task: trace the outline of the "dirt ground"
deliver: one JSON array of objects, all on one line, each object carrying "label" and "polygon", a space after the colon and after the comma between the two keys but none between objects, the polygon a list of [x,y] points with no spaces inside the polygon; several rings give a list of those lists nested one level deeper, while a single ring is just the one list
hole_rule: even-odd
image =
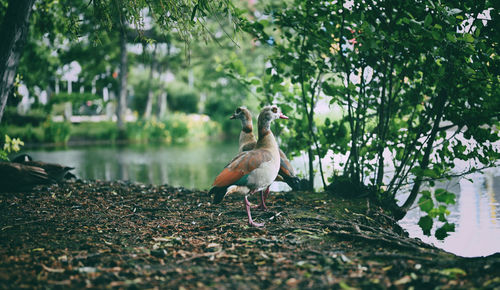
[{"label": "dirt ground", "polygon": [[[154,186],[117,182],[82,181],[72,184],[40,188],[31,193],[0,194],[0,288],[158,288],[181,289],[202,288],[239,289],[284,288],[328,288],[405,289],[413,286],[417,289],[442,288],[500,288],[500,254],[484,258],[460,258],[407,237],[406,233],[377,207],[364,200],[346,200],[323,193],[315,194],[303,192],[283,193],[272,193],[268,201],[269,211],[252,210],[256,222],[265,222],[265,228],[248,228],[242,196],[230,196],[219,205],[210,205],[211,200],[206,191],[195,191],[165,186]],[[257,202],[256,196],[250,201]]]}]

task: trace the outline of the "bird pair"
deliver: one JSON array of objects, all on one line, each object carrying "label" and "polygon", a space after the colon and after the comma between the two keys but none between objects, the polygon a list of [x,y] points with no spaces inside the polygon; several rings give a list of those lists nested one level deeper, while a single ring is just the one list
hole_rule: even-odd
[{"label": "bird pair", "polygon": [[292,168],[284,153],[280,150],[270,127],[272,121],[278,119],[289,119],[280,110],[276,105],[263,107],[258,117],[258,141],[253,135],[253,130],[251,114],[246,108],[242,107],[238,108],[231,119],[240,119],[242,126],[239,142],[239,153],[224,169],[216,178],[209,193],[214,196],[214,203],[220,203],[223,199],[225,195],[238,192],[244,194],[244,201],[249,225],[259,227],[263,226],[263,224],[254,222],[251,215],[250,204],[248,200],[248,196],[259,191],[261,192],[261,200],[260,207],[265,209],[265,200],[271,184],[277,177],[279,172],[282,179],[286,181],[288,179],[292,185],[297,183],[298,179],[294,176]]},{"label": "bird pair", "polygon": [[75,176],[69,172],[69,171],[75,168],[51,163],[47,163],[39,161],[34,161],[28,154],[21,154],[12,160],[12,162],[0,162],[0,192],[18,192],[29,191],[38,185],[45,185],[62,182]]}]

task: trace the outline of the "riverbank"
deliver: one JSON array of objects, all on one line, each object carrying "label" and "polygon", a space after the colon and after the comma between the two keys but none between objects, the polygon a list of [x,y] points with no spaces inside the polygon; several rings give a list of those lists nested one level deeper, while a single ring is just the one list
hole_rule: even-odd
[{"label": "riverbank", "polygon": [[314,194],[302,192],[277,193],[270,196],[268,212],[253,210],[255,221],[267,223],[263,229],[246,227],[246,216],[240,196],[230,196],[220,205],[210,205],[211,200],[206,191],[194,191],[166,186],[153,186],[120,182],[83,181],[65,185],[41,188],[29,193],[0,195],[0,288],[116,287],[221,288],[327,288],[407,288],[411,286],[422,288],[442,287],[447,288],[500,288],[500,254],[482,258],[461,258],[411,238],[391,219],[375,206],[362,199],[348,200],[322,193]]}]

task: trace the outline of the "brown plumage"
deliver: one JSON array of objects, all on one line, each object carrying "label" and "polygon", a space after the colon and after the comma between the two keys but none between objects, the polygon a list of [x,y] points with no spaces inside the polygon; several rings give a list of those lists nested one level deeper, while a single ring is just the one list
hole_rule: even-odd
[{"label": "brown plumage", "polygon": [[69,171],[75,168],[71,167],[65,166],[59,164],[42,162],[43,161],[33,161],[32,157],[27,154],[22,154],[15,157],[11,162],[19,163],[25,165],[43,168],[51,179],[52,179],[59,183],[63,182],[67,179],[67,175],[73,176]]},{"label": "brown plumage", "polygon": [[55,180],[51,179],[47,173],[43,168],[16,163],[6,162],[0,162],[0,192],[17,192],[30,191],[34,187],[38,185],[51,184],[55,182]]}]

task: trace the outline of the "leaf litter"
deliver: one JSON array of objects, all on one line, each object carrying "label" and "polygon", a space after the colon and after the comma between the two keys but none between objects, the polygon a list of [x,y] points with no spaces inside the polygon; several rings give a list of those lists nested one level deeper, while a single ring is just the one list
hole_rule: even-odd
[{"label": "leaf litter", "polygon": [[184,289],[203,288],[279,289],[316,287],[352,289],[359,288],[472,288],[500,288],[500,258],[499,254],[484,258],[461,258],[411,238],[378,207],[367,208],[366,200],[341,198],[322,193],[293,192],[272,194],[269,200],[269,211],[253,211],[255,220],[267,222],[264,228],[248,228],[241,196],[230,196],[220,205],[213,206],[207,192],[167,186],[154,186],[124,182],[81,181],[70,184],[42,187],[30,193],[5,194],[0,196],[0,288],[107,288],[111,287],[170,288]]}]

